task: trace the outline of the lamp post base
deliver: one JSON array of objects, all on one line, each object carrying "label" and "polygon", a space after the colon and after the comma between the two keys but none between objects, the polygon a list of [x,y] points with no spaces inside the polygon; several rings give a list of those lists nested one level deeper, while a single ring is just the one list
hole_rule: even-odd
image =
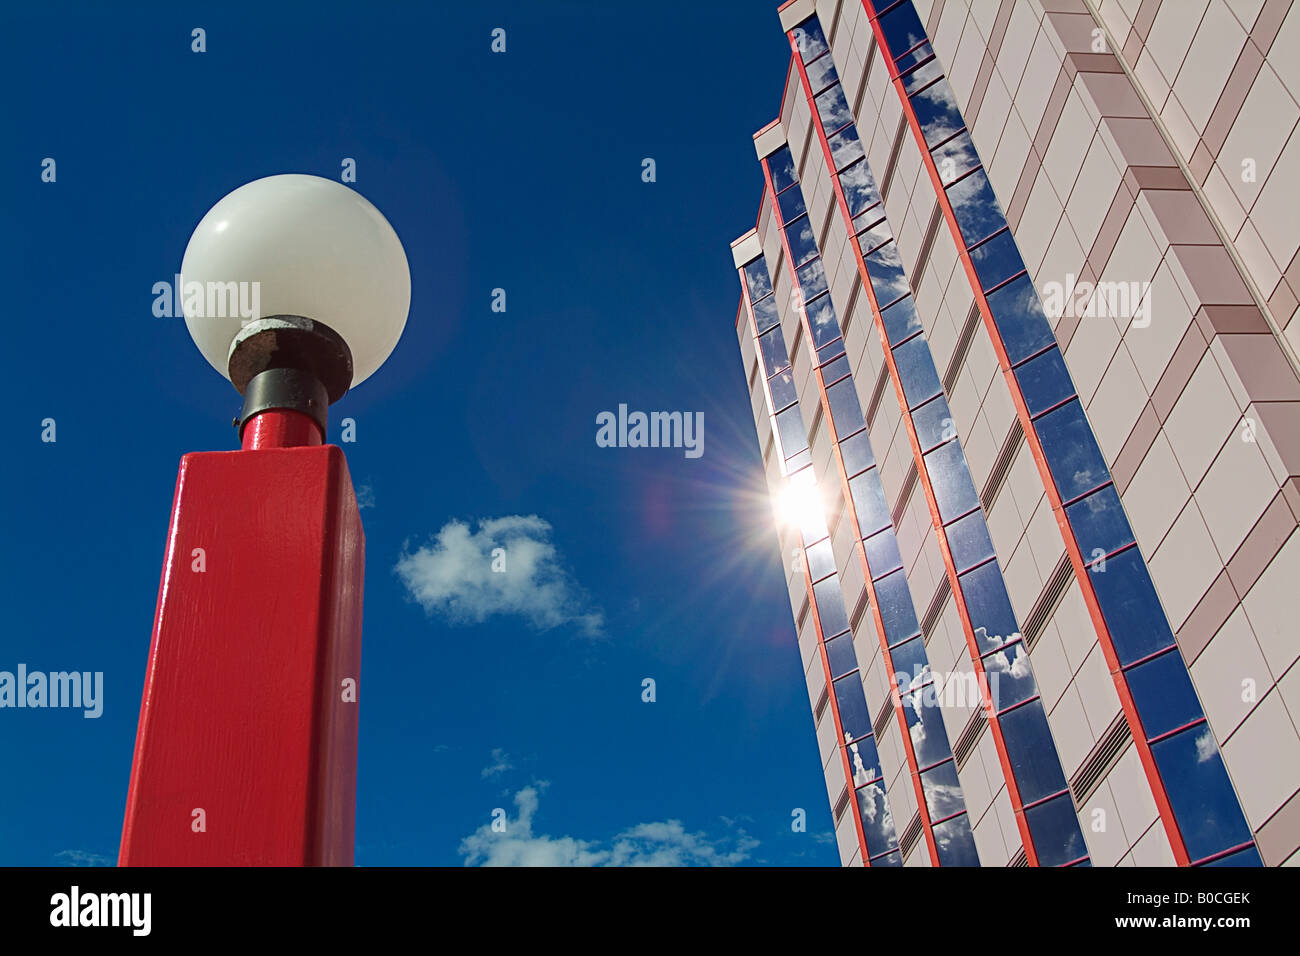
[{"label": "lamp post base", "polygon": [[352,865],[353,857],[364,536],[346,462],[338,446],[314,444],[274,448],[246,441],[246,450],[187,454],[181,460],[143,695],[119,859],[120,865]]}]

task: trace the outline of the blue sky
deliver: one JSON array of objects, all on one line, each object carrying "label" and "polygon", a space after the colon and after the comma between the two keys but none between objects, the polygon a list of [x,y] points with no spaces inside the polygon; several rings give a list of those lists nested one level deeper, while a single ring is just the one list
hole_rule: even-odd
[{"label": "blue sky", "polygon": [[[404,243],[412,271],[412,309],[404,337],[383,369],[332,409],[331,441],[343,416],[356,419],[357,442],[345,446],[355,484],[365,489],[367,553],[356,861],[363,866],[502,862],[836,864],[830,819],[760,465],[733,327],[738,291],[727,243],[753,223],[762,184],[749,136],[776,114],[788,53],[771,0],[719,9],[623,4],[362,5],[261,5],[6,6],[0,24],[0,84],[7,93],[0,240],[8,309],[2,531],[0,669],[103,671],[104,715],[95,721],[69,710],[0,710],[0,865],[115,860],[176,466],[183,452],[233,448],[238,396],[200,357],[180,320],[152,317],[152,284],[172,279],[192,228],[215,200],[246,181],[287,171],[338,178],[343,157],[357,160],[357,188],[385,213]],[[597,447],[596,415],[619,407],[704,413],[704,453]],[[501,593],[463,569],[502,535],[535,559],[537,588]],[[512,822],[509,841],[488,841],[482,831],[499,806]],[[191,28],[206,29],[207,53],[191,53]],[[808,833],[791,832],[793,809],[807,810]],[[506,29],[506,53],[489,51],[493,28]],[[491,312],[492,289],[506,289],[507,312]],[[57,442],[40,441],[44,418],[56,419]],[[56,159],[56,182],[41,182],[43,158]],[[641,701],[643,678],[656,680],[656,702]],[[640,178],[645,157],[656,160],[656,182]]]}]

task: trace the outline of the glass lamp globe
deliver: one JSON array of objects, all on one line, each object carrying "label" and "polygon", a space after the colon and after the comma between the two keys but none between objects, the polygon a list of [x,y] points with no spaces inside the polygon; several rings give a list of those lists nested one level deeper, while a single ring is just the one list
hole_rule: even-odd
[{"label": "glass lamp globe", "polygon": [[227,194],[209,210],[192,233],[183,257],[181,294],[186,324],[192,338],[209,363],[228,379],[231,343],[248,323],[269,316],[301,316],[326,325],[343,339],[352,355],[352,386],[372,375],[393,351],[404,329],[410,305],[410,273],[403,246],[389,222],[367,199],[339,182],[304,174],[284,174],[254,180]]}]

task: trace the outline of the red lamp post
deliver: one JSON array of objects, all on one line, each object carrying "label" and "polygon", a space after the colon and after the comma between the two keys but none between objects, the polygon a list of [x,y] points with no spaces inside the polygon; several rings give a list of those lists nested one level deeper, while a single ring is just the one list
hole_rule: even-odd
[{"label": "red lamp post", "polygon": [[[285,176],[256,181],[227,196],[199,223],[181,272],[261,283],[273,305],[308,305],[312,319],[288,311],[253,318],[193,314],[187,297],[186,322],[207,358],[226,350],[225,373],[244,397],[240,451],[187,453],[180,463],[139,720],[119,858],[120,865],[351,865],[353,849],[365,539],[345,458],[338,447],[324,444],[327,407],[382,363],[400,335],[409,303],[409,274],[400,243],[378,210],[345,186],[313,177]],[[356,296],[381,305],[364,325],[345,310],[357,308]],[[318,242],[328,234],[312,269],[303,271],[302,243]],[[264,230],[268,205],[278,226],[269,237]],[[362,350],[364,367],[354,365],[354,348]],[[349,243],[363,255],[339,254]]]}]

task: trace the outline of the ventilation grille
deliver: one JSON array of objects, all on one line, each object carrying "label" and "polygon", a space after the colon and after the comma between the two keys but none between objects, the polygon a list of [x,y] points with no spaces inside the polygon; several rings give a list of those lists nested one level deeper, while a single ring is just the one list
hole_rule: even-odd
[{"label": "ventilation grille", "polygon": [[928,644],[930,636],[934,631],[951,592],[949,578],[945,575],[940,581],[935,593],[927,608],[921,623],[922,631]]},{"label": "ventilation grille", "polygon": [[896,504],[891,515],[893,525],[897,528],[900,524],[918,480],[918,471],[914,458],[906,475]]},{"label": "ventilation grille", "polygon": [[869,597],[865,585],[850,616],[850,625],[854,633],[858,631],[862,618],[866,611],[869,605]]},{"label": "ventilation grille", "polygon": [[1077,805],[1082,805],[1089,799],[1105,775],[1118,760],[1132,738],[1131,730],[1122,709],[1112,722],[1069,784]]},{"label": "ventilation grille", "polygon": [[891,150],[891,152],[880,187],[881,198],[887,197],[892,179],[897,166],[902,146],[904,133],[907,127],[907,116],[904,112],[900,119]]},{"label": "ventilation grille", "polygon": [[868,426],[874,428],[875,418],[881,404],[888,378],[888,367],[882,365],[868,407],[866,418]]},{"label": "ventilation grille", "polygon": [[809,601],[807,596],[805,595],[802,600],[798,613],[796,617],[797,630],[802,633],[809,611]]},{"label": "ventilation grille", "polygon": [[917,263],[914,269],[913,288],[919,290],[938,231],[942,216],[941,208],[937,200],[936,200],[918,257]]},{"label": "ventilation grille", "polygon": [[875,735],[878,747],[893,711],[890,695],[886,695],[884,703],[876,717],[873,726],[873,731]]},{"label": "ventilation grille", "polygon": [[943,384],[946,394],[951,394],[966,359],[976,331],[979,324],[980,313],[976,304],[972,304],[959,335],[958,340],[943,379]]},{"label": "ventilation grille", "polygon": [[907,857],[922,835],[922,825],[919,810],[909,822],[900,838],[899,844],[902,856]]},{"label": "ventilation grille", "polygon": [[848,806],[850,797],[847,785],[846,784],[840,795],[837,799],[834,808],[834,819],[837,826],[840,822]]},{"label": "ventilation grille", "polygon": [[750,390],[753,390],[758,375],[759,365],[757,355],[751,367],[748,381]]},{"label": "ventilation grille", "polygon": [[981,503],[986,513],[991,510],[1005,481],[1019,448],[1023,435],[1018,417],[1013,423],[1003,443],[995,463],[980,495]]},{"label": "ventilation grille", "polygon": [[823,715],[829,703],[829,689],[824,684],[814,710],[814,716],[815,724],[820,724]]},{"label": "ventilation grille", "polygon": [[1017,852],[1008,865],[1010,867],[1028,867],[1027,857],[1023,845]]},{"label": "ventilation grille", "polygon": [[1073,580],[1073,569],[1067,554],[1063,554],[1049,577],[1031,611],[1022,630],[1022,636],[1026,649],[1032,651],[1047,623],[1056,610]]},{"label": "ventilation grille", "polygon": [[953,748],[956,763],[959,769],[963,767],[976,748],[986,728],[988,722],[984,711],[981,707],[972,715]]}]

